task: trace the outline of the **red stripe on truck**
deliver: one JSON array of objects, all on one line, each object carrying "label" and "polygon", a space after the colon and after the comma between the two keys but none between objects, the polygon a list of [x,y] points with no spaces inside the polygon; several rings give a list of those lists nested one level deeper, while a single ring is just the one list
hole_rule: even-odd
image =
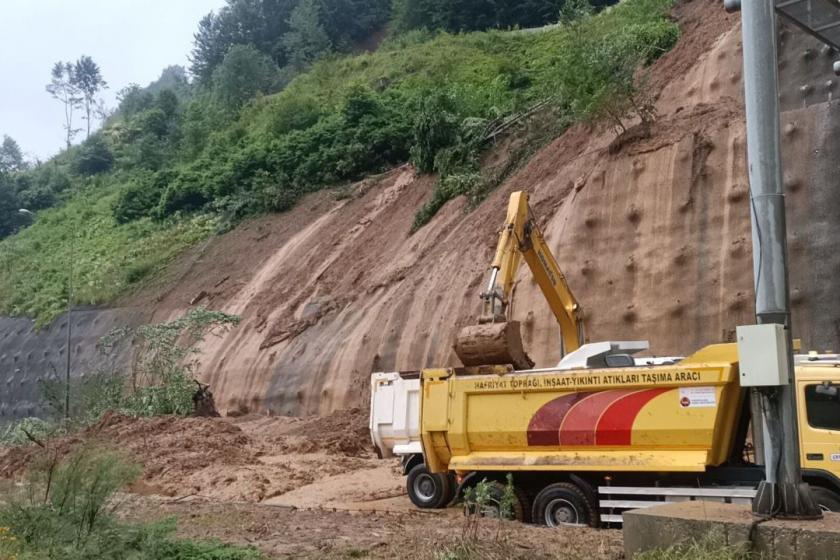
[{"label": "red stripe on truck", "polygon": [[632,442],[632,429],[638,415],[645,405],[658,396],[670,390],[665,388],[636,391],[614,402],[604,411],[597,424],[597,434],[595,440],[595,445],[602,446],[612,445],[617,446],[629,446]]},{"label": "red stripe on truck", "polygon": [[528,427],[527,438],[529,446],[556,446],[560,444],[560,427],[568,411],[577,403],[597,393],[571,393],[555,399],[542,406],[533,416]]},{"label": "red stripe on truck", "polygon": [[577,446],[592,446],[596,444],[596,429],[599,419],[607,408],[617,401],[633,392],[629,390],[610,390],[593,394],[593,396],[579,402],[566,413],[559,430],[560,445]]}]

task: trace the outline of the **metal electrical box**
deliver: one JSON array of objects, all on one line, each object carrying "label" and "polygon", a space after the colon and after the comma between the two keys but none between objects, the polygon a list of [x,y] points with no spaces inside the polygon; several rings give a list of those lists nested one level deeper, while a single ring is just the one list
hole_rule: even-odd
[{"label": "metal electrical box", "polygon": [[737,334],[739,357],[740,383],[742,387],[759,387],[788,385],[790,375],[789,362],[787,354],[785,329],[783,325],[773,324],[742,326],[737,328]]}]

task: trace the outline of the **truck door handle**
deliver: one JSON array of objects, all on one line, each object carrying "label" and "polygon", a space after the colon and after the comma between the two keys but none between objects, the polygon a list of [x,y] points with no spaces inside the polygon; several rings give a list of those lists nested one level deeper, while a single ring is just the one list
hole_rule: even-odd
[{"label": "truck door handle", "polygon": [[820,461],[824,460],[824,455],[821,453],[808,453],[810,454],[806,454],[806,459],[810,461]]}]

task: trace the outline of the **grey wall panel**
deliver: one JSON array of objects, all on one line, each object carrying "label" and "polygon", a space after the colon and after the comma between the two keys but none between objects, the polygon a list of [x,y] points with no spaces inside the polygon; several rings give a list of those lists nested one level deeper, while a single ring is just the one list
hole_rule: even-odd
[{"label": "grey wall panel", "polygon": [[[41,383],[50,379],[64,379],[66,370],[67,348],[67,315],[58,318],[51,324],[39,330],[35,328],[33,321],[23,318],[0,317],[0,424],[13,420],[27,417],[48,415],[51,411],[46,409],[41,396]],[[71,376],[78,377],[101,368],[125,368],[130,359],[129,348],[120,348],[107,355],[100,351],[98,343],[101,337],[122,326],[137,324],[142,316],[136,310],[83,308],[72,312],[71,367]]]}]

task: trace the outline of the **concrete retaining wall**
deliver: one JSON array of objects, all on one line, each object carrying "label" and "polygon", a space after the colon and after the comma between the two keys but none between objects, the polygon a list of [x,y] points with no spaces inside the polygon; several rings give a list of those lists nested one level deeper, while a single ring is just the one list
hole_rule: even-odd
[{"label": "concrete retaining wall", "polygon": [[[52,411],[47,409],[41,398],[41,383],[51,379],[64,379],[67,361],[67,331],[68,323],[66,315],[58,318],[50,325],[39,330],[35,328],[33,321],[23,318],[0,317],[0,424],[20,418],[49,415]],[[71,375],[77,377],[103,367],[112,368],[127,364],[129,356],[125,348],[106,356],[98,347],[99,339],[116,328],[137,323],[139,315],[136,311],[121,309],[103,309],[87,308],[75,310],[72,314]]]},{"label": "concrete retaining wall", "polygon": [[840,557],[840,514],[829,513],[820,521],[797,521],[773,520],[761,522],[744,506],[697,501],[669,504],[625,513],[623,533],[626,558],[631,559],[638,553],[655,549],[665,549],[684,542],[710,540],[722,546],[746,547],[762,559],[819,560],[833,560]]}]

